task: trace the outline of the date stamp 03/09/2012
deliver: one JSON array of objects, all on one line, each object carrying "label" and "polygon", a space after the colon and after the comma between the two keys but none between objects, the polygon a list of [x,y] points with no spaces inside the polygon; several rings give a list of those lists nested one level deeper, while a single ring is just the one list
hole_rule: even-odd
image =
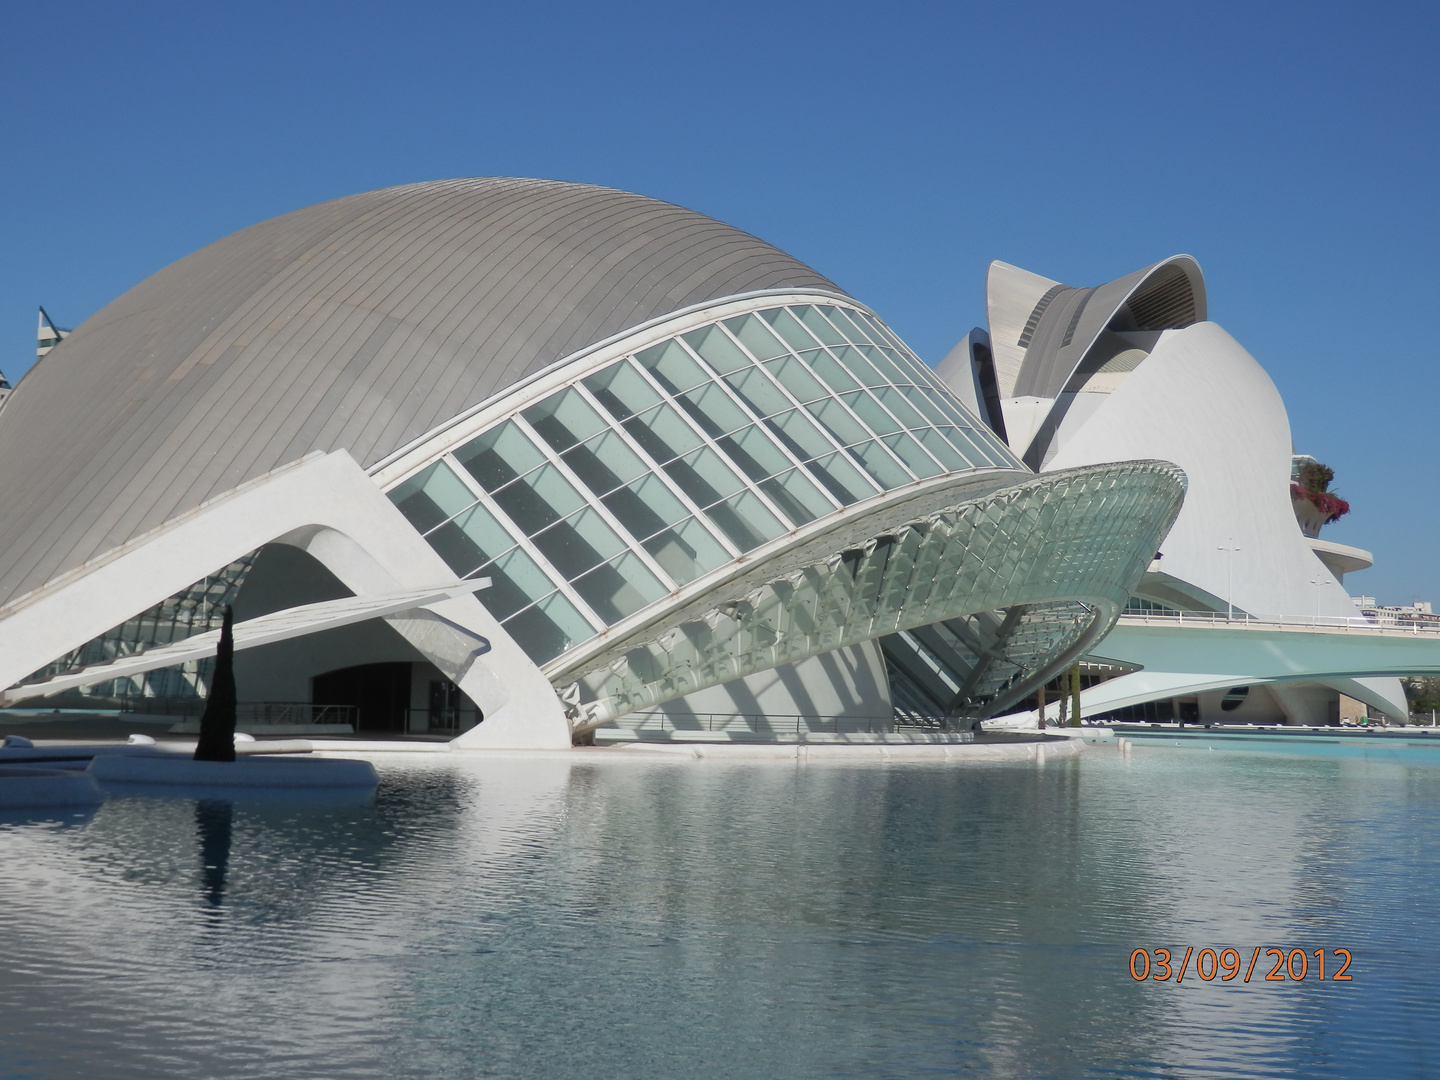
[{"label": "date stamp 03/09/2012", "polygon": [[[1185,948],[1183,959],[1177,960],[1169,949],[1161,948],[1150,950],[1139,948],[1132,951],[1129,962],[1130,975],[1136,981],[1183,982],[1188,972],[1203,982],[1248,982],[1259,973],[1261,982],[1354,981],[1349,971],[1352,961],[1351,951],[1346,948],[1306,950],[1256,946],[1246,963],[1238,949],[1227,947],[1218,950],[1208,947],[1197,950],[1193,946]],[[1331,958],[1327,976],[1327,951]],[[1266,961],[1260,963],[1263,952]]]}]

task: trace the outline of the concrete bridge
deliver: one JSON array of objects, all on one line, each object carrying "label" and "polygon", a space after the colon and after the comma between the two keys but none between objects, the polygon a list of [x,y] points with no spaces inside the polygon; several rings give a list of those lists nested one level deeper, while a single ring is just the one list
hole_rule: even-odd
[{"label": "concrete bridge", "polygon": [[[1405,702],[1371,680],[1416,675],[1440,675],[1440,625],[1380,623],[1364,618],[1261,616],[1215,613],[1125,615],[1091,653],[1090,658],[1142,669],[1086,689],[1081,696],[1082,715],[1093,715],[1153,700],[1186,696],[1243,685],[1268,684],[1283,698],[1286,683],[1320,682],[1400,720],[1408,714]],[[1035,721],[1034,711],[1000,718],[996,727]],[[1047,718],[1058,718],[1058,702],[1047,707]]]}]

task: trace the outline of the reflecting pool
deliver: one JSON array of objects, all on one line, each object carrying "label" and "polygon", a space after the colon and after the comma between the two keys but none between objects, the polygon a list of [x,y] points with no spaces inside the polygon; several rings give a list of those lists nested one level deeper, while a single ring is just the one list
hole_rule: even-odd
[{"label": "reflecting pool", "polygon": [[[1103,745],[1070,760],[965,765],[643,761],[605,750],[548,759],[459,760],[429,755],[378,761],[383,783],[372,801],[299,803],[115,797],[85,816],[0,818],[0,1075],[7,1077],[686,1077],[1132,1076],[1137,1077],[1420,1077],[1440,1074],[1434,909],[1440,872],[1440,771],[1435,757],[1260,754],[1136,745],[1128,756]],[[1132,949],[1170,949],[1176,968],[1187,947],[1238,950],[1240,976],[1132,979]],[[1255,946],[1307,950],[1306,979],[1266,982],[1267,956],[1243,982]],[[1336,948],[1351,951],[1350,982],[1334,982]],[[1314,950],[1326,949],[1327,982],[1316,979]]]}]

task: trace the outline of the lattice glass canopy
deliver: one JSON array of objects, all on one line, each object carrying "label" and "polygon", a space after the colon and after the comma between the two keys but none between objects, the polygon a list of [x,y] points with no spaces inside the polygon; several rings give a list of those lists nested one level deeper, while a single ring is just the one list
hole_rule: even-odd
[{"label": "lattice glass canopy", "polygon": [[957,504],[954,491],[933,490],[930,501],[949,504],[897,527],[881,528],[869,539],[774,576],[725,602],[693,613],[657,633],[621,642],[568,672],[551,672],[581,729],[742,676],[885,635],[919,630],[964,678],[950,705],[953,714],[979,720],[1018,700],[1111,627],[1182,505],[1184,473],[1166,462],[1140,461],[1046,474]]}]

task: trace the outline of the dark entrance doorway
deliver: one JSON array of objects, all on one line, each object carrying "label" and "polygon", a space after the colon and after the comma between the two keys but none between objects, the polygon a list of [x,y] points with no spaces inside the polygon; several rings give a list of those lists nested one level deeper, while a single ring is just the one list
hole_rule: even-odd
[{"label": "dark entrance doorway", "polygon": [[312,703],[327,705],[348,705],[357,708],[357,732],[376,732],[403,733],[410,700],[412,664],[405,662],[369,664],[341,669],[316,676],[312,680]]}]

